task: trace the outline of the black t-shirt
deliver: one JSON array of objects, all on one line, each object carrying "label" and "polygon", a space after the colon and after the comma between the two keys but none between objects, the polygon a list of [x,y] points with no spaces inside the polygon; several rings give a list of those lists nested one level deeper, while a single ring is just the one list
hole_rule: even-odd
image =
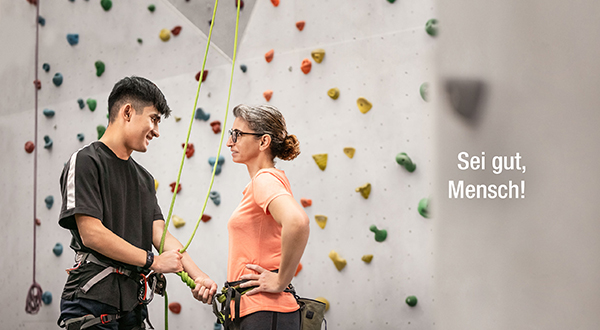
[{"label": "black t-shirt", "polygon": [[[61,175],[62,205],[59,222],[60,226],[70,230],[72,235],[71,248],[76,251],[93,253],[99,260],[117,266],[122,266],[135,270],[136,266],[123,264],[108,258],[84,246],[75,221],[75,214],[87,215],[101,220],[104,226],[121,238],[133,245],[147,251],[152,250],[152,228],[154,220],[164,220],[156,199],[154,179],[151,174],[131,158],[124,160],[119,158],[102,142],[96,141],[73,154],[65,166]],[[124,311],[133,309],[137,303],[137,282],[123,275],[113,273],[95,285],[85,294],[79,289],[92,277],[104,268],[87,262],[71,272],[64,289],[62,297],[66,299],[83,298],[95,300],[108,304]]]}]

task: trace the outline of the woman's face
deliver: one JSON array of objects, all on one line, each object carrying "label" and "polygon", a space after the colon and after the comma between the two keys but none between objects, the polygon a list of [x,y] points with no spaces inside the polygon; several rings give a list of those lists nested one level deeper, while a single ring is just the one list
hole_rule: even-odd
[{"label": "woman's face", "polygon": [[[234,122],[231,131],[234,133],[228,137],[226,146],[230,148],[233,162],[246,164],[249,161],[256,158],[260,153],[260,140],[257,136],[243,133],[249,133],[258,134],[258,133],[250,129],[247,122],[238,117]],[[237,141],[233,142],[233,135],[237,135]]]}]

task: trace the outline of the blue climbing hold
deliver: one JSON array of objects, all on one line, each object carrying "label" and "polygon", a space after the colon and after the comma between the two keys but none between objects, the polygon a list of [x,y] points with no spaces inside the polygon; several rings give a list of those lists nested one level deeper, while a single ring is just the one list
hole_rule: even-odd
[{"label": "blue climbing hold", "polygon": [[77,135],[77,139],[81,142],[83,142],[85,138],[83,133],[78,133]]},{"label": "blue climbing hold", "polygon": [[205,113],[203,109],[202,108],[198,108],[196,111],[195,115],[195,119],[206,121],[208,121],[210,117],[210,115],[209,113]]},{"label": "blue climbing hold", "polygon": [[63,252],[63,247],[61,243],[56,243],[53,249],[53,253],[57,256],[60,256]]},{"label": "blue climbing hold", "polygon": [[42,294],[42,299],[43,303],[47,305],[51,303],[52,301],[52,296],[51,292],[47,291]]},{"label": "blue climbing hold", "polygon": [[240,69],[245,73],[247,70],[247,66],[245,64],[241,64],[243,65],[240,65]]},{"label": "blue climbing hold", "polygon": [[51,195],[50,195],[46,197],[44,201],[45,201],[46,205],[47,208],[50,209],[52,208],[54,201],[54,197]]},{"label": "blue climbing hold", "polygon": [[61,85],[63,81],[63,77],[61,73],[56,73],[53,78],[52,80],[53,82],[57,87]]},{"label": "blue climbing hold", "polygon": [[216,206],[220,205],[221,200],[220,195],[219,193],[215,191],[211,191],[210,193],[210,197],[212,201],[213,201]]},{"label": "blue climbing hold", "polygon": [[48,63],[44,63],[42,67],[45,72],[49,72],[50,69],[50,65]]},{"label": "blue climbing hold", "polygon": [[82,109],[85,107],[85,103],[83,99],[82,100],[81,98],[77,100],[78,104],[81,110]]},{"label": "blue climbing hold", "polygon": [[44,109],[43,112],[44,116],[48,117],[49,118],[53,117],[55,115],[55,111],[50,109]]},{"label": "blue climbing hold", "polygon": [[215,321],[213,330],[222,330],[222,325],[220,323],[216,322]]},{"label": "blue climbing hold", "polygon": [[79,40],[79,35],[77,34],[67,34],[67,40],[68,42],[71,46],[76,45],[78,44]]},{"label": "blue climbing hold", "polygon": [[43,137],[45,138],[44,139],[45,143],[44,148],[49,149],[52,147],[53,143],[52,139],[47,135]]},{"label": "blue climbing hold", "polygon": [[42,16],[38,16],[38,22],[41,26],[45,26],[45,20]]},{"label": "blue climbing hold", "polygon": [[[225,159],[221,154],[219,157],[219,159],[215,172],[216,175],[220,174],[222,165],[224,163]],[[210,157],[208,161],[210,165],[214,168],[214,166],[216,162],[216,157]]]}]

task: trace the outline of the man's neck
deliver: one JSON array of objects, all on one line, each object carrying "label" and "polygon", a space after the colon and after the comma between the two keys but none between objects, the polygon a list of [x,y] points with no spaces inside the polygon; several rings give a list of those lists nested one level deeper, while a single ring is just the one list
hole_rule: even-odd
[{"label": "man's neck", "polygon": [[110,124],[102,137],[101,137],[100,141],[105,144],[108,148],[112,150],[115,155],[119,158],[123,160],[128,160],[133,150],[127,148],[123,143],[124,139],[113,132],[110,128]]}]

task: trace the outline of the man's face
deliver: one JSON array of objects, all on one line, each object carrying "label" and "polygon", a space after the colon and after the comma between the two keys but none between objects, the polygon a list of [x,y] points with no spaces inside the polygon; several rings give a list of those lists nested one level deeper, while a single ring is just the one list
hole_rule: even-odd
[{"label": "man's face", "polygon": [[159,137],[159,128],[158,126],[161,120],[161,116],[157,109],[153,106],[145,106],[142,113],[138,113],[139,109],[134,109],[127,127],[126,143],[130,149],[140,152],[146,152],[150,141],[155,137]]}]

